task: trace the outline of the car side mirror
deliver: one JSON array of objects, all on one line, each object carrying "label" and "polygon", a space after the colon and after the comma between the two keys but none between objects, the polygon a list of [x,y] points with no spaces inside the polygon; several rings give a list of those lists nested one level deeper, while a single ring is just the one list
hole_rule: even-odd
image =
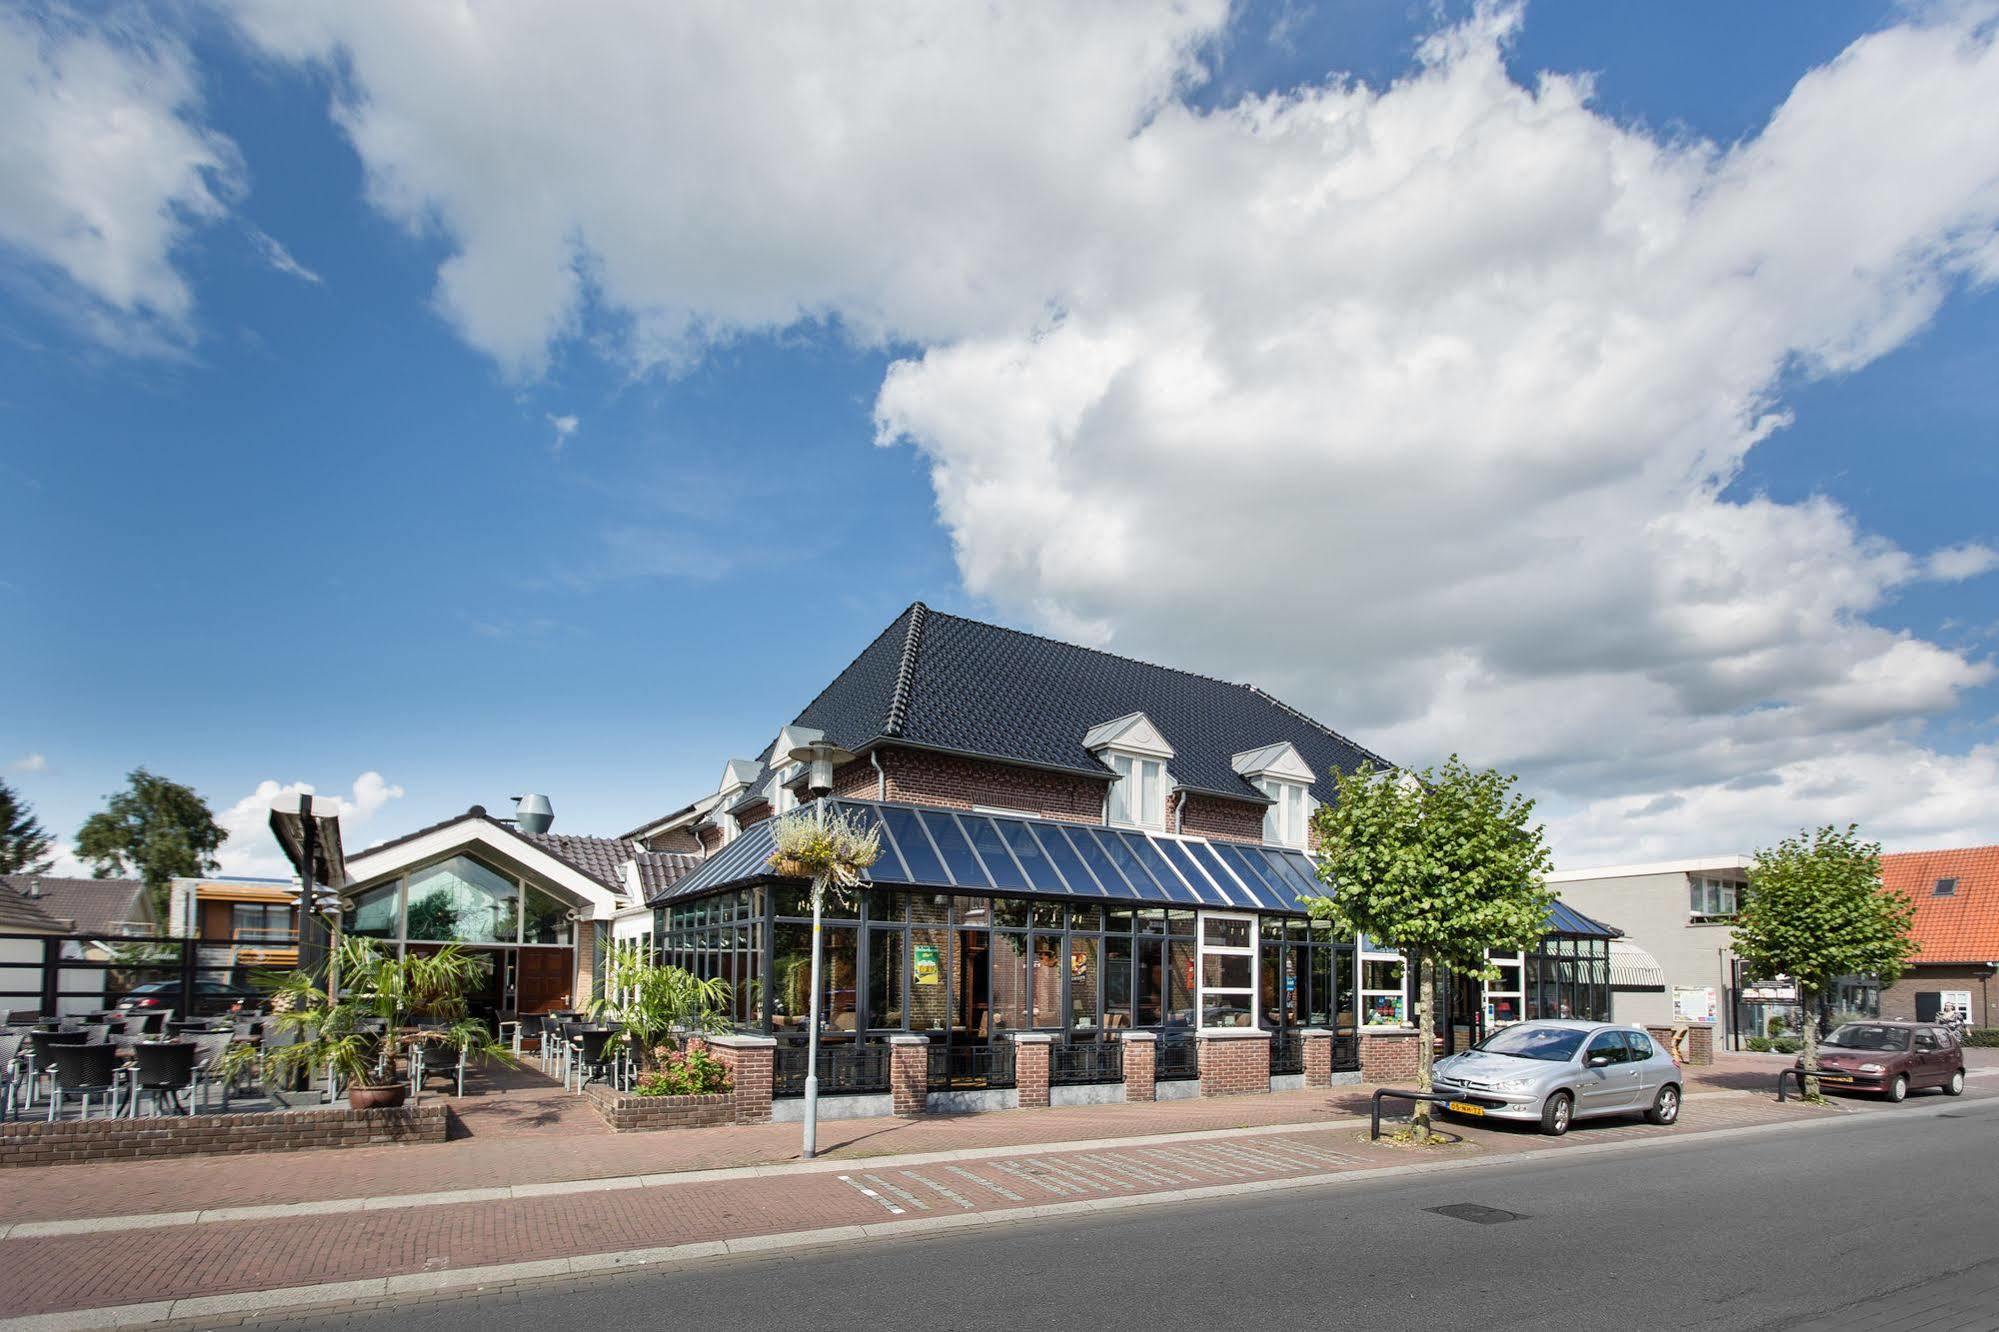
[{"label": "car side mirror", "polygon": [[1592,1057],[1588,1060],[1588,1066],[1592,1068],[1596,1068],[1608,1066],[1611,1061],[1608,1056],[1599,1055]]}]

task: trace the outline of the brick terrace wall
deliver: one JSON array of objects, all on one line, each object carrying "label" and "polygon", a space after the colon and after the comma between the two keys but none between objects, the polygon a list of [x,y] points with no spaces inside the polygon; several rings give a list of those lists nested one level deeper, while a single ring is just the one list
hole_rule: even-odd
[{"label": "brick terrace wall", "polygon": [[1270,1038],[1268,1032],[1254,1032],[1240,1036],[1232,1034],[1200,1033],[1198,1063],[1202,1097],[1270,1092]]},{"label": "brick terrace wall", "polygon": [[713,1056],[730,1070],[734,1097],[734,1123],[770,1123],[774,1082],[774,1039],[757,1036],[724,1035],[710,1038],[708,1043]]},{"label": "brick terrace wall", "polygon": [[586,1097],[615,1132],[627,1132],[715,1126],[735,1122],[736,1100],[733,1092],[691,1096],[643,1097],[621,1093],[605,1085],[592,1083],[585,1088]]},{"label": "brick terrace wall", "polygon": [[1019,1108],[1047,1108],[1050,1103],[1050,1067],[1051,1039],[1047,1034],[1014,1034],[1016,1064],[1015,1069]]},{"label": "brick terrace wall", "polygon": [[373,1146],[414,1142],[444,1142],[449,1113],[443,1104],[434,1103],[411,1107],[358,1111],[345,1107],[248,1114],[223,1114],[0,1124],[0,1168],[96,1161]]},{"label": "brick terrace wall", "polygon": [[[1676,1056],[1683,1065],[1692,1066],[1712,1065],[1714,1059],[1714,1029],[1711,1023],[1690,1023],[1685,1026],[1686,1044],[1683,1050],[1676,1052]],[[1670,1051],[1674,1049],[1674,1024],[1647,1024],[1645,1029],[1660,1047]]]},{"label": "brick terrace wall", "polygon": [[[886,746],[876,752],[886,776],[886,799],[967,810],[976,805],[1004,807],[1051,818],[1101,824],[1106,782],[1079,775],[1075,776],[996,762]],[[835,773],[835,795],[872,800],[877,793],[877,774],[866,758],[840,767]]]},{"label": "brick terrace wall", "polygon": [[1360,1071],[1364,1081],[1377,1084],[1410,1084],[1416,1078],[1418,1064],[1418,1034],[1412,1030],[1399,1028],[1363,1028],[1358,1035]]},{"label": "brick terrace wall", "polygon": [[1304,1068],[1304,1081],[1306,1087],[1329,1087],[1332,1082],[1332,1033],[1327,1030],[1306,1028],[1300,1032],[1303,1044]]},{"label": "brick terrace wall", "polygon": [[1263,807],[1253,803],[1189,793],[1182,814],[1181,830],[1186,834],[1260,844],[1263,836]]},{"label": "brick terrace wall", "polygon": [[897,1116],[911,1116],[923,1113],[927,1105],[928,1083],[928,1038],[920,1035],[896,1035],[891,1037],[890,1074],[893,1113]]},{"label": "brick terrace wall", "polygon": [[1149,1032],[1126,1031],[1121,1034],[1124,1047],[1122,1063],[1126,1102],[1154,1101],[1156,1097],[1156,1034]]}]

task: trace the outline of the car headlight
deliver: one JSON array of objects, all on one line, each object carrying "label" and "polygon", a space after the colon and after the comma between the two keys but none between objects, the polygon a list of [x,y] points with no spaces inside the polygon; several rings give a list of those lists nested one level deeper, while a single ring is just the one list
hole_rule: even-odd
[{"label": "car headlight", "polygon": [[1877,1074],[1884,1071],[1884,1066],[1877,1063],[1866,1063],[1859,1066],[1857,1071],[1861,1073],[1870,1074]]}]

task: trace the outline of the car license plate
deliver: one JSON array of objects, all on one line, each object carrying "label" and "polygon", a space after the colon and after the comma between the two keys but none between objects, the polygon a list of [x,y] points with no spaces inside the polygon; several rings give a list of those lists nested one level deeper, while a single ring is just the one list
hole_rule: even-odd
[{"label": "car license plate", "polygon": [[1805,1076],[1816,1076],[1821,1082],[1852,1083],[1855,1079],[1851,1075],[1821,1072],[1816,1074],[1809,1074]]},{"label": "car license plate", "polygon": [[1461,1101],[1449,1101],[1446,1108],[1452,1111],[1470,1116],[1484,1116],[1486,1112],[1485,1108],[1474,1104]]}]

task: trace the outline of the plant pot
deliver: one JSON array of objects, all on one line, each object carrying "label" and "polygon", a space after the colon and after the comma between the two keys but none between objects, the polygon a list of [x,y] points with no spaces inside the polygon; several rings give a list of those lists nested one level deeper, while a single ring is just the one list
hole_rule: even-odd
[{"label": "plant pot", "polygon": [[775,873],[783,877],[800,878],[811,878],[811,872],[803,861],[789,857],[782,857],[772,860],[771,866]]},{"label": "plant pot", "polygon": [[404,1104],[408,1089],[405,1083],[381,1085],[350,1084],[347,1094],[351,1108],[359,1110],[397,1108]]}]

